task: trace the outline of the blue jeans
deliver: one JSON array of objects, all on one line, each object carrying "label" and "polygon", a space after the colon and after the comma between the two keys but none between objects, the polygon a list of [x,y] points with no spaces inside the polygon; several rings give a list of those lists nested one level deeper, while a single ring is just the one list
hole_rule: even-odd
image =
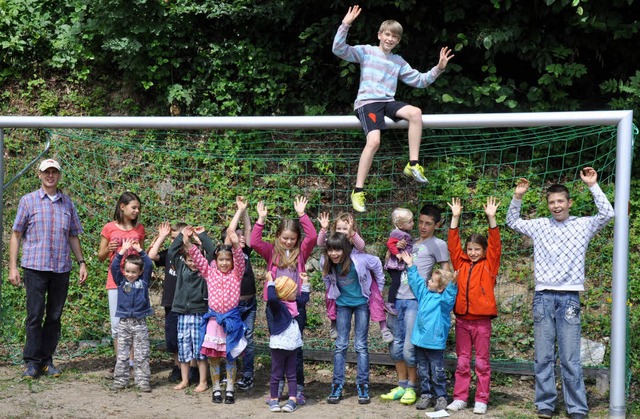
[{"label": "blue jeans", "polygon": [[388,325],[392,332],[395,340],[390,344],[390,356],[394,362],[404,361],[409,368],[416,368],[416,358],[414,346],[411,342],[411,338],[418,309],[418,303],[416,299],[406,300],[408,299],[397,299],[396,304],[397,316],[391,315],[388,316]]},{"label": "blue jeans", "polygon": [[584,383],[582,366],[580,362],[580,350],[581,328],[579,295],[577,291],[563,292],[546,290],[535,292],[533,302],[534,334],[534,341],[535,403],[538,410],[555,410],[557,398],[555,370],[556,356],[555,346],[557,341],[563,391],[565,403],[569,414],[576,413],[587,414],[588,410]]},{"label": "blue jeans", "polygon": [[244,377],[254,377],[254,362],[255,354],[254,331],[257,308],[257,306],[255,295],[253,298],[246,300],[240,300],[238,306],[242,320],[246,326],[245,337],[247,341],[247,345],[242,357],[242,371],[240,371]]},{"label": "blue jeans", "polygon": [[429,349],[416,346],[415,350],[417,362],[418,373],[420,380],[420,384],[421,394],[431,397],[443,397],[447,398],[446,385],[446,376],[444,368],[444,350]]},{"label": "blue jeans", "polygon": [[369,356],[368,349],[369,309],[368,304],[363,304],[353,307],[343,306],[337,305],[336,328],[338,333],[338,337],[335,342],[333,380],[333,384],[340,385],[344,385],[345,379],[345,371],[347,351],[351,326],[351,318],[355,317],[354,336],[355,339],[354,346],[357,357],[357,365],[356,384],[369,384]]},{"label": "blue jeans", "polygon": [[69,272],[61,273],[23,269],[23,280],[26,293],[26,306],[27,314],[25,322],[26,330],[26,340],[23,352],[23,357],[25,364],[32,364],[37,367],[52,362],[52,357],[57,347],[61,332],[61,318],[68,292],[69,284]]}]

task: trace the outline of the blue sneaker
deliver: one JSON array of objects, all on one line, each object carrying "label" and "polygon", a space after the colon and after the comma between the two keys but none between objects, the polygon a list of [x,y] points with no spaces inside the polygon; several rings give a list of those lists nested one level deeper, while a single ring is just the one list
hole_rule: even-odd
[{"label": "blue sneaker", "polygon": [[361,404],[370,404],[369,388],[368,384],[358,384],[357,387],[358,399],[358,403]]},{"label": "blue sneaker", "polygon": [[332,404],[338,404],[342,398],[342,392],[343,386],[338,384],[332,384],[332,388],[331,393],[328,397],[327,399],[327,403]]}]

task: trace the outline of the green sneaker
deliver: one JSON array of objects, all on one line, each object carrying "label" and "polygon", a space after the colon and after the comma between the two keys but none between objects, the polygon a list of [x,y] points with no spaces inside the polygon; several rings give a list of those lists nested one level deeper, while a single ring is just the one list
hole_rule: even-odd
[{"label": "green sneaker", "polygon": [[[380,396],[382,400],[398,400],[400,399],[404,396],[406,389],[398,386],[398,387],[394,388],[389,392]],[[414,393],[414,398],[415,396],[415,391]]]},{"label": "green sneaker", "polygon": [[407,405],[411,405],[415,403],[417,399],[416,391],[412,388],[407,388],[403,396],[401,397],[400,402],[403,404]]},{"label": "green sneaker", "polygon": [[354,210],[358,212],[365,212],[365,194],[364,192],[360,192],[356,193],[354,190],[351,195],[351,199],[352,205]]},{"label": "green sneaker", "polygon": [[424,173],[424,169],[421,165],[417,164],[412,166],[408,162],[403,171],[406,176],[414,178],[417,182],[422,183],[428,183],[428,179],[426,178]]}]

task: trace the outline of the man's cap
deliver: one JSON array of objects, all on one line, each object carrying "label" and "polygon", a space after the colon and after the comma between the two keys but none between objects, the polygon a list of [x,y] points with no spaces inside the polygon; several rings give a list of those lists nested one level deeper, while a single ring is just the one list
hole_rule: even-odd
[{"label": "man's cap", "polygon": [[59,171],[61,171],[61,167],[59,163],[56,160],[52,159],[46,159],[40,163],[39,170],[41,172],[45,171],[50,168],[54,168],[58,170]]}]

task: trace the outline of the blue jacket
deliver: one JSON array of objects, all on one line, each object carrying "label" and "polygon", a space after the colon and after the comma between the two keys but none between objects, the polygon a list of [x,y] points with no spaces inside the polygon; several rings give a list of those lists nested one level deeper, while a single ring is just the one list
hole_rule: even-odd
[{"label": "blue jacket", "polygon": [[236,347],[245,334],[246,327],[240,316],[240,311],[238,307],[236,307],[224,313],[218,313],[211,309],[206,313],[203,316],[200,328],[200,337],[199,346],[202,347],[208,322],[211,317],[215,317],[216,320],[222,327],[227,336],[226,347],[227,359],[232,362],[235,358],[231,355],[231,351]]},{"label": "blue jacket", "polygon": [[411,343],[416,346],[427,349],[444,350],[451,325],[451,314],[455,301],[457,293],[457,286],[454,282],[449,283],[445,290],[441,293],[429,291],[425,279],[420,276],[415,265],[413,265],[407,269],[409,284],[418,302],[418,310],[411,339]]},{"label": "blue jacket", "polygon": [[[275,282],[272,281],[268,283],[267,290],[267,308],[272,312],[271,320],[268,324],[269,332],[272,335],[277,335],[285,331],[292,322],[293,318],[287,307],[282,302],[278,297],[275,288]],[[297,306],[299,307],[302,300],[304,305],[308,302],[310,293],[308,288],[303,285],[301,294],[296,299]]]},{"label": "blue jacket", "polygon": [[142,275],[135,282],[129,282],[124,276],[120,268],[123,257],[117,252],[111,264],[111,269],[114,280],[118,287],[118,292],[116,317],[123,318],[143,318],[152,314],[153,311],[150,305],[148,290],[153,266],[153,262],[144,251],[140,251],[139,254],[144,263]]},{"label": "blue jacket", "polygon": [[[352,251],[351,258],[357,273],[363,297],[370,299],[372,281],[375,279],[382,294],[385,279],[381,261],[378,257],[369,254]],[[328,291],[327,298],[332,299],[337,299],[341,294],[338,288],[336,273],[332,271],[322,278]],[[323,256],[320,261],[320,266],[324,266],[325,261]]]}]

